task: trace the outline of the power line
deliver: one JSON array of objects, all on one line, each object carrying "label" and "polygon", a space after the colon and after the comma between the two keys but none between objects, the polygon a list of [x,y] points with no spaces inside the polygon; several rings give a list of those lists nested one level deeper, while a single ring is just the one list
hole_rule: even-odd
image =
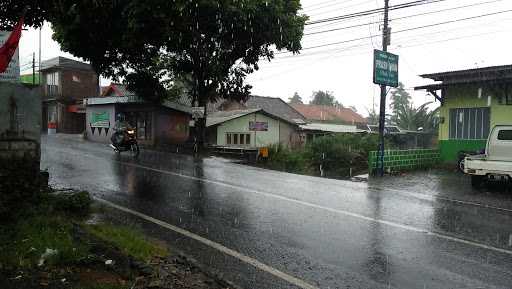
[{"label": "power line", "polygon": [[[310,9],[308,8],[313,7],[329,3],[340,1],[341,0],[329,0],[331,1],[326,1],[322,2],[309,5],[305,7],[303,7],[303,10]],[[355,1],[353,0],[347,0],[350,1]]]},{"label": "power line", "polygon": [[[293,59],[294,60],[299,59],[303,59],[315,56],[335,53],[352,51],[358,48],[366,47],[370,47],[370,43],[361,43],[363,44],[358,44],[346,47],[340,48],[333,48],[326,50],[316,51],[308,53],[295,55],[289,55],[281,57],[276,58],[271,64],[277,64],[284,63],[280,61],[285,61],[289,59]],[[445,34],[447,32],[451,32],[462,29],[466,29],[475,26],[471,25],[469,26],[447,29],[440,31],[431,32],[420,34],[416,34],[412,37],[408,36],[396,39],[396,42],[407,42],[411,41],[419,40],[418,37],[423,37],[431,35]],[[403,46],[395,46],[396,47],[405,47]]]},{"label": "power line", "polygon": [[[291,69],[283,71],[285,72],[274,73],[269,76],[257,79],[254,81],[266,81],[272,78],[272,79],[286,74],[289,72],[295,71],[296,69],[313,63],[317,63],[332,59],[333,58],[337,58],[350,57],[358,55],[366,54],[366,51],[355,53],[346,54],[340,55],[336,55],[344,52],[348,52],[350,50],[344,50],[332,53],[322,58],[313,60],[314,61],[308,61],[306,64],[295,66]],[[499,30],[495,31],[492,31],[469,35],[439,40],[438,41],[424,42],[417,44],[402,46],[397,49],[405,49],[415,47],[426,46],[430,45],[458,40],[477,37],[506,32],[510,32],[510,30]]]},{"label": "power line", "polygon": [[[415,30],[442,25],[475,19],[495,15],[501,14],[509,12],[512,12],[512,8],[508,10],[506,10],[490,13],[469,17],[452,20],[431,24],[395,31],[392,33],[395,34]],[[306,50],[313,49],[330,46],[340,44],[352,42],[362,40],[368,39],[372,36],[366,36],[364,37],[356,38],[320,45],[307,47],[300,50]],[[288,53],[290,52],[280,52],[275,54],[281,54]]]},{"label": "power line", "polygon": [[[362,16],[370,15],[383,12],[385,8],[378,8],[376,9],[372,9],[348,14],[339,16],[322,19],[308,22],[304,25],[311,25],[339,20],[344,19],[354,18]],[[447,1],[448,0],[418,0],[414,1],[395,5],[389,7],[389,10],[395,10],[430,4]]]},{"label": "power line", "polygon": [[[333,11],[324,11],[312,14],[308,14],[312,11],[315,10],[319,10],[327,8],[331,8],[332,9],[339,4],[343,4],[341,3],[339,3],[337,4],[329,5],[322,7],[316,8],[318,9],[313,9],[310,11],[308,12],[304,12],[309,16],[316,16],[321,15],[332,12]],[[340,10],[342,9],[346,9],[358,6],[364,5],[370,2],[372,2],[375,0],[367,0],[367,1],[346,6],[338,7],[335,8]],[[346,4],[347,3],[342,3],[344,4]]]},{"label": "power line", "polygon": [[[494,0],[492,1],[482,2],[478,3],[461,6],[455,7],[439,10],[426,12],[418,14],[404,16],[392,19],[391,22],[393,21],[422,16],[445,12],[450,11],[466,8],[472,7],[504,1],[505,0]],[[359,24],[348,26],[330,29],[326,30],[311,32],[304,34],[304,36],[313,35],[330,32],[343,30],[360,27],[372,24],[378,24],[382,22],[369,22],[367,23]]]}]

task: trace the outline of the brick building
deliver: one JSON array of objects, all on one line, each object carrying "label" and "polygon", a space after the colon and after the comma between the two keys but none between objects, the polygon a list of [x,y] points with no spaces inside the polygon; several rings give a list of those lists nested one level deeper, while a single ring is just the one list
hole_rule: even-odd
[{"label": "brick building", "polygon": [[62,133],[82,133],[85,129],[85,109],[83,103],[83,99],[92,95],[99,95],[99,80],[98,76],[89,64],[62,57],[56,57],[43,62],[41,66],[41,79],[43,94],[43,131],[47,130]]}]

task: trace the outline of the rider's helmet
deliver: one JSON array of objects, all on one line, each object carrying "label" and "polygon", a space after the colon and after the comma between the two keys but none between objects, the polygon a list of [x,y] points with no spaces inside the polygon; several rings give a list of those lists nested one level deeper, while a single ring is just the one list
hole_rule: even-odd
[{"label": "rider's helmet", "polygon": [[125,119],[125,115],[123,113],[119,113],[116,115],[116,119],[119,121],[124,121]]}]

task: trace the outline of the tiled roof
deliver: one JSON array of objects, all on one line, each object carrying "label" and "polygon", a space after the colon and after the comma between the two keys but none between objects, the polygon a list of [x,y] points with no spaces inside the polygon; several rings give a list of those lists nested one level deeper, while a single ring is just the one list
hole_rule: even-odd
[{"label": "tiled roof", "polygon": [[219,111],[215,112],[214,112],[208,115],[207,114],[207,119],[206,123],[207,127],[208,127],[220,124],[230,120],[232,120],[249,114],[260,111],[262,109],[246,109],[244,110]]},{"label": "tiled roof", "polygon": [[259,96],[251,96],[245,104],[249,108],[259,108],[265,110],[266,112],[282,118],[288,120],[289,122],[296,123],[299,121],[299,123],[305,123],[305,118],[302,114],[280,98],[267,97]]},{"label": "tiled roof", "polygon": [[116,83],[112,83],[103,91],[102,96],[111,96],[115,97],[115,96],[119,97],[124,96],[133,96],[136,94],[133,92],[128,90],[126,86],[126,85]]},{"label": "tiled roof", "polygon": [[365,123],[367,122],[365,118],[351,109],[347,108],[342,108],[330,106],[313,105],[299,104],[292,104],[291,106],[305,116],[306,119],[312,121],[329,121],[333,122],[354,123]]},{"label": "tiled roof", "polygon": [[262,109],[267,113],[290,122],[290,123],[301,124],[305,123],[305,117],[299,112],[280,98],[257,96],[252,96],[244,103],[227,100],[223,100],[215,103],[210,103],[208,106],[208,113],[213,113],[219,111],[241,110],[250,109]]}]

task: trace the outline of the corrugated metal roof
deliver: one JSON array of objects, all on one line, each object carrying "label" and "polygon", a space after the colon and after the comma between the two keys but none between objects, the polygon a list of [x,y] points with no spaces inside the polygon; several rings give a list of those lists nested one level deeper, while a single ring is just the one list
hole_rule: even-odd
[{"label": "corrugated metal roof", "polygon": [[[86,106],[93,105],[118,104],[119,103],[135,103],[142,104],[146,103],[144,100],[134,95],[130,96],[117,96],[103,97],[85,98],[84,102]],[[162,106],[187,113],[191,114],[191,110],[190,106],[183,105],[179,103],[170,101],[165,101]]]},{"label": "corrugated metal roof", "polygon": [[62,68],[66,69],[83,70],[87,70],[92,71],[93,69],[91,65],[90,64],[71,59],[60,56],[58,57],[52,58],[41,62],[41,71],[47,70],[53,68]]},{"label": "corrugated metal roof", "polygon": [[350,125],[328,124],[322,123],[311,123],[304,125],[300,125],[301,130],[320,131],[326,132],[341,133],[362,133],[366,131],[359,129],[356,126]]},{"label": "corrugated metal roof", "polygon": [[476,68],[460,70],[456,70],[429,74],[423,74],[419,76],[426,78],[432,79],[438,81],[442,81],[448,78],[459,77],[463,77],[473,75],[479,75],[481,76],[486,75],[493,74],[502,78],[504,73],[512,74],[512,65],[502,65],[500,66],[492,66],[480,68]]}]

